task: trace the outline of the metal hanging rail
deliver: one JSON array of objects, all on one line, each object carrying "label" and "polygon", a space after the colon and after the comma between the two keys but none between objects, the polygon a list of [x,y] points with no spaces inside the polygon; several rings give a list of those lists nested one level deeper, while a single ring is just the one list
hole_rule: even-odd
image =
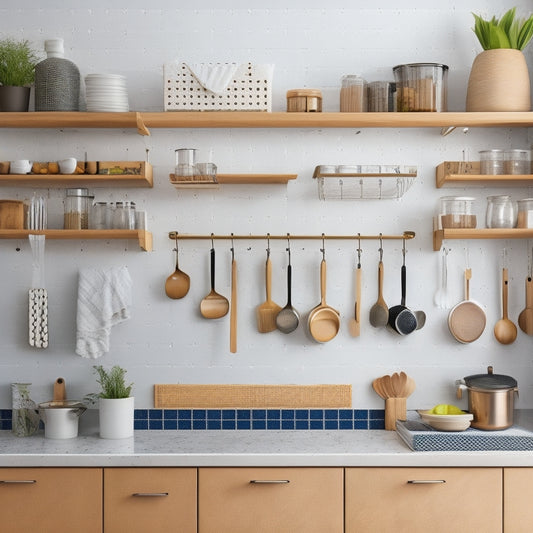
[{"label": "metal hanging rail", "polygon": [[326,234],[314,235],[294,235],[289,233],[282,235],[274,235],[270,234],[258,235],[240,235],[232,234],[228,235],[206,234],[183,234],[172,230],[169,234],[169,239],[176,240],[262,240],[287,240],[288,237],[292,240],[405,240],[413,239],[415,236],[415,231],[405,231],[400,235],[385,235],[381,234],[375,235],[364,235],[355,233],[350,235],[330,235]]}]

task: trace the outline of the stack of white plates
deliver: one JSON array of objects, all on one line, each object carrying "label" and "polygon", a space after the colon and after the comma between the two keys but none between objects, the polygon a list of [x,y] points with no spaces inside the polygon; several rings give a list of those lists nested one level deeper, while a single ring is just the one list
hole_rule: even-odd
[{"label": "stack of white plates", "polygon": [[87,111],[92,112],[125,112],[129,111],[128,96],[126,86],[126,79],[124,76],[111,74],[90,74],[85,77]]}]

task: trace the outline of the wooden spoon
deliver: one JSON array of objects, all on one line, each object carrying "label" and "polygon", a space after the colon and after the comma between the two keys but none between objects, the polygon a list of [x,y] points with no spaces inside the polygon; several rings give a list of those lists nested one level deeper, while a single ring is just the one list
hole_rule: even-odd
[{"label": "wooden spoon", "polygon": [[401,381],[400,374],[396,373],[395,373],[391,375],[392,388],[394,395],[394,397],[403,397],[402,392]]},{"label": "wooden spoon", "polygon": [[211,292],[201,301],[200,308],[200,312],[204,318],[213,319],[221,318],[227,314],[229,310],[229,303],[226,298],[215,291],[215,252],[214,248],[211,248],[210,255],[211,270],[210,274],[211,278]]},{"label": "wooden spoon", "polygon": [[521,330],[525,333],[529,335],[533,335],[533,278],[529,276],[526,280],[526,306],[519,315],[518,319],[518,323]]},{"label": "wooden spoon", "polygon": [[373,380],[372,385],[374,390],[382,399],[386,399],[387,397],[383,388],[382,380],[381,378],[377,378]]},{"label": "wooden spoon", "polygon": [[178,258],[178,249],[176,243],[176,264],[175,271],[166,279],[165,288],[166,295],[170,298],[175,299],[181,299],[188,293],[190,286],[190,277],[184,272],[179,269]]},{"label": "wooden spoon", "polygon": [[374,327],[384,327],[388,324],[389,311],[388,307],[383,297],[383,263],[380,259],[378,266],[378,298],[375,304],[371,307],[369,315],[370,324]]},{"label": "wooden spoon", "polygon": [[236,353],[237,349],[237,266],[236,261],[234,257],[234,250],[232,246],[231,284],[231,294],[230,317],[230,353]]},{"label": "wooden spoon", "polygon": [[352,337],[356,337],[360,336],[361,316],[361,296],[362,274],[361,264],[362,263],[358,262],[356,271],[355,276],[355,297],[354,316],[350,319],[349,324],[349,331]]},{"label": "wooden spoon", "polygon": [[496,324],[494,328],[494,336],[500,343],[505,345],[513,343],[517,336],[517,330],[516,326],[508,317],[508,273],[507,268],[503,268],[502,273],[502,298],[503,316]]},{"label": "wooden spoon", "polygon": [[267,333],[277,329],[276,320],[277,315],[283,309],[271,299],[271,279],[272,267],[270,259],[270,253],[268,249],[267,251],[266,270],[265,268],[266,276],[266,301],[257,307],[256,312],[257,326],[259,333]]}]

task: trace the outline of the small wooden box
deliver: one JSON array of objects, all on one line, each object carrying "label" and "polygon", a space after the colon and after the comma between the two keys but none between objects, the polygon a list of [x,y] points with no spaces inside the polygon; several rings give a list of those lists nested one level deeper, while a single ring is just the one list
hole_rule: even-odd
[{"label": "small wooden box", "polygon": [[322,95],[320,89],[295,89],[287,91],[287,112],[322,112]]},{"label": "small wooden box", "polygon": [[0,229],[24,229],[24,202],[13,200],[0,200]]}]

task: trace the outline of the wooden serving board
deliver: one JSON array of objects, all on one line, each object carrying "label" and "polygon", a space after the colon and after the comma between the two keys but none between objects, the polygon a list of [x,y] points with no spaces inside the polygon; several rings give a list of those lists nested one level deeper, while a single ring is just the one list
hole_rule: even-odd
[{"label": "wooden serving board", "polygon": [[212,384],[205,385],[191,384],[155,384],[154,389],[154,408],[351,408],[352,402],[352,385],[323,384],[317,385],[230,385]]}]

